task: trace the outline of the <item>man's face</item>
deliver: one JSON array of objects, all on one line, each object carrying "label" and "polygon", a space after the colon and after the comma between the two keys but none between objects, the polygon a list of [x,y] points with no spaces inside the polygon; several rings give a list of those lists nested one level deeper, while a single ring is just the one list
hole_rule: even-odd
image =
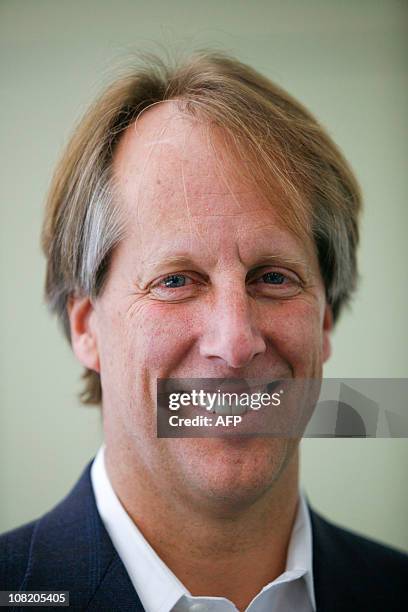
[{"label": "man's face", "polygon": [[321,378],[322,363],[328,354],[329,319],[324,290],[312,241],[299,241],[279,220],[274,202],[267,202],[250,182],[239,178],[239,172],[234,172],[220,131],[211,130],[207,125],[180,113],[173,102],[152,107],[125,133],[116,152],[114,168],[128,224],[128,233],[113,255],[106,286],[94,305],[92,319],[96,337],[102,386],[105,438],[111,456],[123,449],[145,478],[150,476],[161,490],[199,500],[230,499],[243,502],[255,499],[271,488],[296,446],[281,439],[255,437],[242,441],[222,438],[156,439],[156,383],[158,378]]}]

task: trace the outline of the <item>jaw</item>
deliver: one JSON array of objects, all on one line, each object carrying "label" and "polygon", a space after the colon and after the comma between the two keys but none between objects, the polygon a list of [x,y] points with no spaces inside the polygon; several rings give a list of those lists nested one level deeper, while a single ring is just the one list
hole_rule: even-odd
[{"label": "jaw", "polygon": [[290,470],[290,474],[285,474],[289,463],[297,465],[297,440],[257,436],[243,438],[169,439],[159,441],[168,443],[161,449],[169,458],[163,480],[172,485],[166,488],[190,506],[196,506],[201,512],[205,508],[209,511],[230,514],[240,513],[263,497],[268,497],[280,481],[297,479],[297,470]]}]

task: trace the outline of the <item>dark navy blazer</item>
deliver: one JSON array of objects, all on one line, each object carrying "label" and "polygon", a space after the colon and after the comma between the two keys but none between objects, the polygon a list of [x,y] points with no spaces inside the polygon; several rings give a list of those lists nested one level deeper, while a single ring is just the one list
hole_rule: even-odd
[{"label": "dark navy blazer", "polygon": [[[140,612],[144,610],[98,513],[90,479],[90,463],[68,496],[52,510],[39,519],[0,536],[0,590],[57,590],[70,592],[70,609],[79,611]],[[333,525],[311,510],[313,541],[313,567],[317,612],[402,612],[408,609],[408,555],[381,545]],[[40,608],[17,607],[13,610],[39,610]],[[64,608],[48,608],[47,610],[63,610]]]}]

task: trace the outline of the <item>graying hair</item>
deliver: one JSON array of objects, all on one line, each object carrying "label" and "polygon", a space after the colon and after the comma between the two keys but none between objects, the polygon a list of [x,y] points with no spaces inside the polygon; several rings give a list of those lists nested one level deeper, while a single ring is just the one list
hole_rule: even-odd
[{"label": "graying hair", "polygon": [[[94,298],[98,296],[103,286],[109,255],[117,244],[123,239],[126,227],[123,212],[119,205],[119,199],[115,198],[116,190],[114,179],[110,174],[110,170],[106,169],[98,179],[86,204],[82,209],[84,215],[74,218],[73,211],[77,210],[77,206],[71,199],[71,206],[66,206],[60,221],[62,226],[69,226],[74,229],[73,233],[61,233],[59,237],[60,243],[58,247],[61,259],[69,263],[72,273],[70,278],[67,274],[61,283],[51,285],[48,289],[47,294],[48,305],[51,311],[57,314],[63,325],[64,330],[68,338],[70,337],[70,328],[67,310],[67,301],[72,294],[84,295]],[[79,185],[77,196],[83,194]]]}]

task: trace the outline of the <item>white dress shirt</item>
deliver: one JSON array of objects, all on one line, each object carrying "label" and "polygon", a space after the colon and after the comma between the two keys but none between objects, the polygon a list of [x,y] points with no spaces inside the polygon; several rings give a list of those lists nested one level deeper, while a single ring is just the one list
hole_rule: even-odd
[{"label": "white dress shirt", "polygon": [[[107,475],[104,460],[104,445],[99,450],[91,468],[91,480],[98,510],[105,527],[139,597],[146,612],[237,612],[235,605],[228,599],[221,597],[193,597],[152,548],[125,510],[114,491]],[[309,513],[304,497],[300,494],[300,502],[289,545],[285,571],[261,590],[247,607],[245,612],[314,612],[316,608],[313,583],[312,564],[312,533]]]}]

